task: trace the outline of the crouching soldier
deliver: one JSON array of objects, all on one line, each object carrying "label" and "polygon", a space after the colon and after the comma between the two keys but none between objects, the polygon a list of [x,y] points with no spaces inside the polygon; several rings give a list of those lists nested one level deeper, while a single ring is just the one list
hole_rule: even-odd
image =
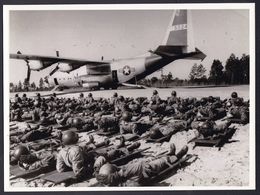
[{"label": "crouching soldier", "polygon": [[170,153],[166,156],[160,158],[149,162],[150,161],[145,160],[125,165],[124,166],[120,168],[112,164],[108,163],[104,164],[99,170],[97,175],[96,176],[96,180],[97,178],[98,182],[106,186],[128,186],[132,180],[132,182],[135,186],[140,185],[146,185],[149,183],[149,179],[154,176],[155,176],[175,163],[185,155],[187,154],[188,148],[187,146],[184,146],[180,151],[179,153],[175,154],[175,151],[174,151]]},{"label": "crouching soldier", "polygon": [[56,168],[58,172],[63,172],[71,170],[73,171],[75,175],[78,180],[81,180],[85,178],[93,172],[92,169],[91,160],[85,158],[83,150],[80,146],[76,145],[76,142],[77,144],[79,138],[77,133],[73,131],[67,131],[63,133],[62,138],[62,142],[64,146],[60,151],[57,156],[57,159]]},{"label": "crouching soldier", "polygon": [[55,167],[55,155],[50,152],[51,151],[47,152],[45,151],[41,153],[31,153],[27,147],[23,145],[19,145],[14,151],[12,155],[15,161],[16,160],[18,162],[18,166],[23,170],[35,170],[46,167]]}]

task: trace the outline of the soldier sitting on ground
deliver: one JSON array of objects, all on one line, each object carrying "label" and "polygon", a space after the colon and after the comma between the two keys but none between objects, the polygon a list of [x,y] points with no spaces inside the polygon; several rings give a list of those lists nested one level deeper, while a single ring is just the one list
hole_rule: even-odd
[{"label": "soldier sitting on ground", "polygon": [[128,186],[131,182],[134,186],[143,185],[147,185],[151,177],[155,176],[162,171],[169,167],[175,163],[185,155],[186,155],[189,147],[185,146],[175,155],[175,145],[171,146],[171,150],[168,155],[152,161],[143,160],[143,161],[125,165],[120,168],[115,165],[108,163],[104,164],[99,170],[97,175],[96,173],[96,178],[100,184],[107,186]]}]

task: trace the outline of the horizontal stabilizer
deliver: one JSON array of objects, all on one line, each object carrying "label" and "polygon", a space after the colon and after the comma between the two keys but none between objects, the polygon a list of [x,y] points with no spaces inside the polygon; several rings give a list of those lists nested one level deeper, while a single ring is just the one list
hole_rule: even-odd
[{"label": "horizontal stabilizer", "polygon": [[199,60],[203,61],[206,57],[206,55],[197,48],[195,48],[195,52],[191,52],[192,55],[188,57],[184,58],[186,59]]},{"label": "horizontal stabilizer", "polygon": [[207,56],[197,48],[196,47],[194,52],[188,52],[190,53],[183,52],[183,46],[173,46],[161,45],[154,51],[152,51],[150,50],[151,53],[158,55],[164,58],[177,59],[183,58],[188,59],[199,60],[197,59],[203,60]]}]

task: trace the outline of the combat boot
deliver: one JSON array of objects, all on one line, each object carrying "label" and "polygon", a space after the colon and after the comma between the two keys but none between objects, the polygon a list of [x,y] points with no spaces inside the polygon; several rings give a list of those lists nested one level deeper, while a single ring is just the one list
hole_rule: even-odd
[{"label": "combat boot", "polygon": [[176,147],[174,143],[172,143],[171,145],[170,143],[170,148],[168,153],[166,154],[169,155],[175,155],[176,151]]}]

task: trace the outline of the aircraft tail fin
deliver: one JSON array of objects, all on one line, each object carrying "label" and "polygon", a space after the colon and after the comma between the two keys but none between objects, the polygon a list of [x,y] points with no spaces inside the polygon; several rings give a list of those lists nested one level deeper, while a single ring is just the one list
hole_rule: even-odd
[{"label": "aircraft tail fin", "polygon": [[190,11],[186,10],[174,10],[173,14],[171,19],[167,30],[166,35],[162,43],[162,45],[158,46],[156,50],[154,51],[149,50],[151,51],[150,52],[163,57],[166,58],[174,59],[179,59],[183,58],[188,59],[198,59],[203,60],[206,56],[205,54],[196,48],[195,48],[193,36],[193,31],[191,19],[191,15]]},{"label": "aircraft tail fin", "polygon": [[193,31],[191,19],[191,15],[190,11],[186,10],[174,10],[173,14],[167,29],[165,37],[162,43],[162,45],[166,46],[170,46],[179,47],[183,52],[184,53],[191,52],[195,51],[195,49],[193,37]]}]

